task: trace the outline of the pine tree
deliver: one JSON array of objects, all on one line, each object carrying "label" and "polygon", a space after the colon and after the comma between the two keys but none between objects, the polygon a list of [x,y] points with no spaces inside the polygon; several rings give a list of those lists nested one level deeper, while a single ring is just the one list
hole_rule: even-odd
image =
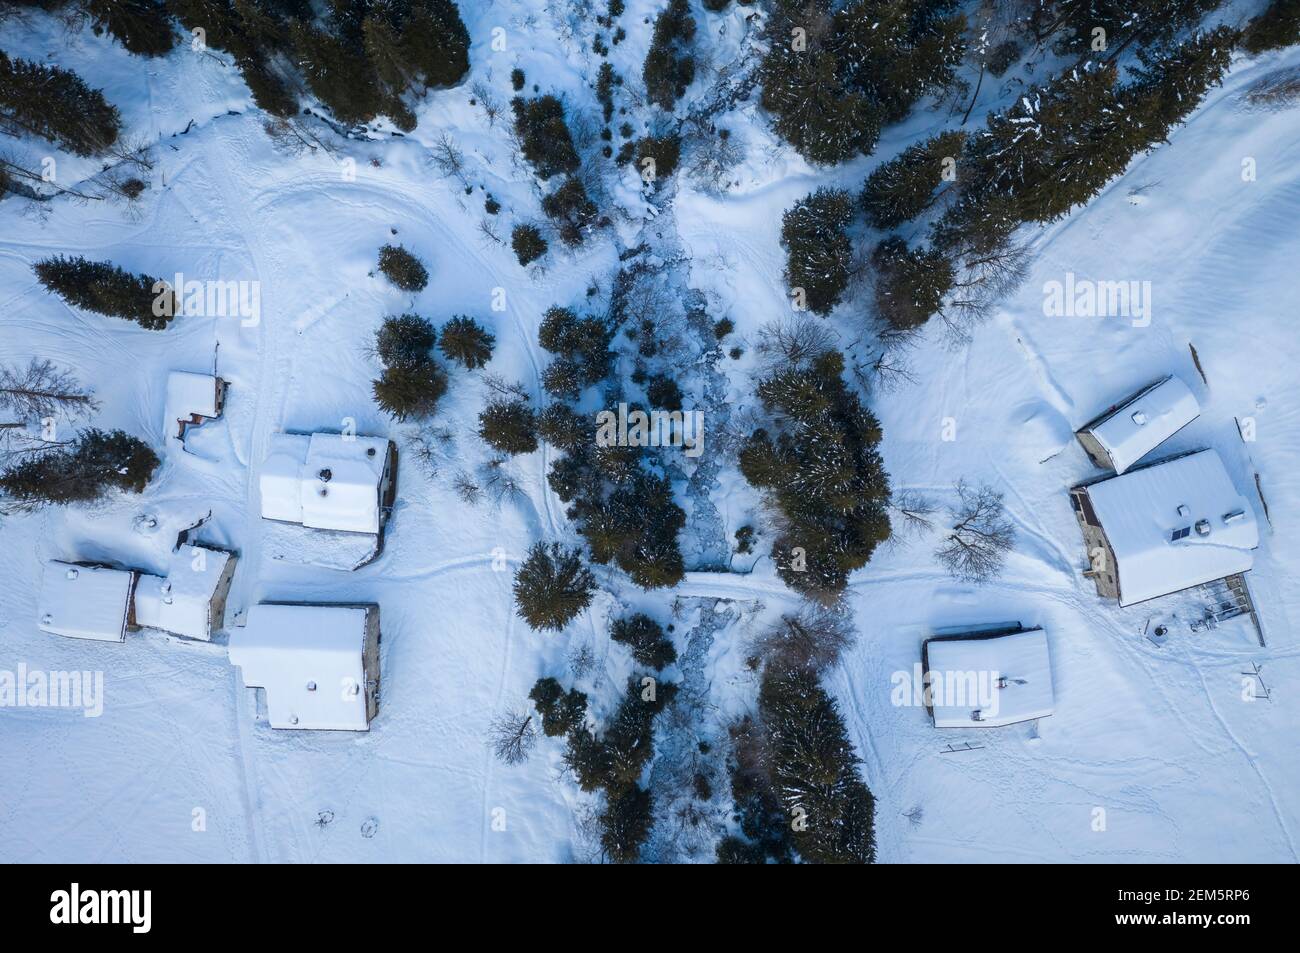
[{"label": "pine tree", "polygon": [[961,151],[965,135],[962,131],[952,131],[933,137],[926,142],[905,149],[900,155],[876,168],[866,180],[860,200],[871,225],[884,230],[893,229],[921,214],[932,203],[935,189],[941,184],[946,159],[955,162]]},{"label": "pine tree", "polygon": [[897,236],[881,241],[873,254],[873,263],[877,270],[875,297],[878,310],[894,331],[905,332],[921,326],[938,311],[943,298],[954,283],[954,266],[942,253],[933,249],[909,249],[905,241]]},{"label": "pine tree", "polygon": [[16,508],[36,508],[43,505],[93,502],[102,498],[114,489],[136,493],[142,492],[160,463],[159,458],[146,444],[120,430],[106,431],[91,429],[80,434],[69,446],[51,450],[23,461],[0,474],[0,489]]},{"label": "pine tree", "polygon": [[542,439],[563,451],[572,451],[582,444],[589,444],[594,441],[594,434],[589,421],[575,413],[566,403],[553,403],[540,413],[538,419],[538,432]]},{"label": "pine tree", "polygon": [[375,353],[386,367],[423,365],[431,361],[430,352],[437,340],[437,333],[429,321],[415,314],[407,314],[386,317],[376,335]]},{"label": "pine tree", "polygon": [[792,811],[797,809],[806,824],[793,827],[793,844],[803,861],[814,863],[873,863],[875,856],[874,825],[874,799],[859,775],[859,760],[837,706],[809,670],[776,668],[765,671],[759,694],[759,710],[764,730],[771,780],[781,801]]},{"label": "pine tree", "polygon": [[33,267],[37,278],[48,291],[57,294],[72,306],[104,315],[131,320],[150,330],[166,329],[177,309],[175,293],[164,281],[141,274],[132,274],[108,262],[93,262],[81,257],[56,256],[38,261]]},{"label": "pine tree", "polygon": [[590,605],[596,585],[595,577],[583,564],[579,550],[565,548],[558,543],[546,544],[540,542],[533,545],[515,577],[514,594],[518,614],[534,629],[559,631]]},{"label": "pine tree", "polygon": [[846,86],[860,93],[879,110],[882,122],[900,122],[923,96],[948,86],[954,80],[955,70],[965,55],[964,33],[966,25],[964,15],[951,13],[955,4],[948,0],[854,0],[835,13],[834,26],[827,44],[837,57]]},{"label": "pine tree", "polygon": [[[596,384],[609,373],[614,357],[609,347],[614,331],[603,322],[595,317],[580,317],[569,308],[553,307],[547,311],[539,328],[539,343],[543,348],[568,362],[563,377],[579,388]],[[547,385],[547,390],[558,396],[576,396],[576,389],[571,393],[559,393]],[[562,362],[558,361],[550,366],[555,367]]]},{"label": "pine tree", "polygon": [[1300,0],[1273,0],[1267,8],[1247,25],[1242,44],[1246,51],[1255,54],[1300,43]]},{"label": "pine tree", "polygon": [[1147,137],[1138,118],[1125,112],[1115,85],[1116,68],[1086,64],[1059,75],[1044,86],[1026,92],[1007,112],[988,117],[988,129],[974,136],[962,167],[965,172],[964,198],[979,203],[988,198],[1004,198],[1021,221],[1051,222],[1092,197],[1114,176],[1120,174]]},{"label": "pine tree", "polygon": [[496,450],[513,455],[530,453],[538,449],[536,413],[521,399],[492,401],[479,415],[479,436]]},{"label": "pine tree", "polygon": [[116,39],[131,53],[148,56],[163,55],[175,46],[176,38],[170,14],[160,0],[80,0],[86,13],[90,17],[96,34],[107,32]]},{"label": "pine tree", "polygon": [[601,845],[610,859],[617,863],[633,863],[638,859],[642,845],[648,836],[653,818],[653,798],[650,791],[633,784],[608,791],[605,810],[601,814]]},{"label": "pine tree", "polygon": [[852,252],[846,230],[852,218],[852,201],[847,191],[821,188],[795,205],[783,215],[782,242],[787,251],[786,282],[792,290],[803,288],[804,305],[814,313],[824,315],[829,313],[839,301],[848,283]]},{"label": "pine tree", "polygon": [[436,411],[438,403],[447,390],[448,384],[445,372],[432,359],[422,363],[397,365],[386,368],[381,377],[373,382],[373,391],[376,402],[382,410],[400,421],[425,418],[433,415]]},{"label": "pine tree", "polygon": [[828,598],[845,589],[848,573],[866,564],[877,546],[889,537],[889,483],[877,447],[881,438],[880,424],[843,382],[843,356],[828,350],[805,368],[789,368],[760,381],[758,392],[763,404],[781,424],[775,437],[764,429],[755,430],[740,452],[740,470],[750,484],[768,493],[785,518],[787,529],[773,543],[772,556],[780,576],[789,586],[814,598]]},{"label": "pine tree", "polygon": [[455,316],[442,327],[440,348],[447,359],[454,361],[471,370],[479,368],[487,364],[491,358],[495,341],[495,337],[471,318],[463,316]]},{"label": "pine tree", "polygon": [[584,185],[578,178],[570,176],[553,192],[543,197],[541,203],[543,212],[556,224],[562,241],[571,248],[582,244],[584,231],[596,220],[597,208],[589,198]]},{"label": "pine tree", "polygon": [[392,283],[403,290],[414,292],[418,292],[424,289],[428,282],[428,271],[416,256],[401,246],[388,244],[381,247],[378,262],[379,269]]},{"label": "pine tree", "polygon": [[1238,31],[1222,25],[1213,31],[1197,33],[1181,44],[1170,48],[1146,49],[1139,52],[1140,67],[1133,69],[1136,81],[1124,89],[1121,96],[1127,108],[1140,114],[1145,134],[1139,142],[1140,147],[1148,147],[1165,141],[1173,127],[1183,122],[1199,104],[1209,89],[1220,84],[1229,66],[1233,50],[1240,37]]},{"label": "pine tree", "polygon": [[521,266],[525,266],[544,255],[548,247],[547,243],[536,226],[529,224],[522,224],[514,227],[512,231],[512,247]]},{"label": "pine tree", "polygon": [[839,77],[839,64],[833,54],[825,51],[793,51],[782,45],[775,45],[762,64],[762,107],[772,114],[775,131],[811,162],[828,165],[842,162],[858,154],[869,154],[878,140],[881,122],[880,110],[859,92],[845,89]]},{"label": "pine tree", "polygon": [[650,617],[639,612],[630,616],[616,620],[611,624],[610,635],[611,640],[628,646],[638,664],[653,670],[660,670],[674,663],[678,657],[675,648],[667,638],[662,627]]},{"label": "pine tree", "polygon": [[673,134],[659,136],[646,136],[636,142],[636,166],[638,173],[644,176],[648,168],[653,170],[653,181],[658,182],[666,180],[671,177],[676,170],[680,160],[681,143],[680,136]]},{"label": "pine tree", "polygon": [[300,21],[294,23],[292,29],[293,45],[306,82],[311,91],[341,123],[353,125],[372,121],[384,108],[384,97],[373,69],[362,48],[348,44],[342,38],[314,25]]},{"label": "pine tree", "polygon": [[572,688],[566,692],[555,678],[547,677],[537,681],[528,696],[534,703],[542,719],[543,732],[550,737],[562,736],[582,727],[586,715],[588,699],[585,693]]},{"label": "pine tree", "polygon": [[672,110],[677,99],[681,98],[694,79],[695,63],[690,47],[697,27],[690,13],[688,0],[669,0],[669,4],[657,17],[653,29],[652,40],[643,69],[643,80],[649,101],[665,110]]},{"label": "pine tree", "polygon": [[575,172],[579,167],[580,161],[565,121],[564,107],[555,96],[547,95],[529,100],[518,97],[511,101],[515,116],[515,126],[524,158],[532,164],[539,178],[545,180],[555,175]]},{"label": "pine tree", "polygon": [[101,90],[91,88],[74,72],[55,66],[13,59],[0,50],[0,126],[12,132],[24,131],[43,137],[80,156],[89,156],[101,153],[117,141],[121,128],[120,116],[116,107],[106,101]]}]

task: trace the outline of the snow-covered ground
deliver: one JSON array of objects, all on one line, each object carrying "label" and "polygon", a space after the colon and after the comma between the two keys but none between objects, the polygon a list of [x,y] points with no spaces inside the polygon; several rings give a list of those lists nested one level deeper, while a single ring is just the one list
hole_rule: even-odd
[{"label": "snow-covered ground", "polygon": [[[486,457],[475,424],[487,392],[480,376],[456,370],[436,422],[451,434],[434,478],[414,464],[409,435],[374,407],[368,385],[379,369],[366,350],[383,315],[414,310],[439,323],[462,312],[483,321],[498,339],[490,371],[540,396],[537,326],[547,306],[581,303],[592,281],[606,293],[621,245],[657,236],[691,258],[682,276],[744,338],[787,310],[779,213],[820,183],[856,188],[874,163],[947,123],[927,111],[887,135],[876,157],[817,172],[775,142],[751,105],[733,118],[751,153],[725,198],[702,193],[682,179],[663,211],[646,205],[630,182],[608,183],[623,220],[574,254],[553,245],[545,270],[522,271],[508,248],[479,234],[485,188],[503,204],[496,231],[540,216],[533,179],[515,160],[503,116],[492,126],[466,86],[431,95],[411,138],[336,142],[338,155],[277,153],[233,71],[183,48],[160,61],[141,61],[87,32],[70,36],[37,16],[0,26],[0,48],[77,67],[119,107],[130,132],[158,143],[150,187],[134,216],[115,205],[59,201],[42,217],[13,197],[0,204],[0,363],[47,356],[92,386],[103,405],[93,422],[139,435],[164,454],[163,404],[169,370],[216,371],[231,384],[224,417],[195,431],[194,455],[168,451],[148,491],[93,509],[53,509],[0,522],[0,669],[104,672],[103,716],[51,709],[0,710],[0,857],[12,861],[563,861],[582,857],[581,795],[560,770],[558,744],[543,737],[527,764],[506,768],[487,750],[487,724],[543,675],[561,675],[572,650],[589,645],[597,663],[582,679],[601,715],[615,704],[631,663],[606,637],[606,614],[628,604],[668,621],[674,596],[684,684],[709,700],[711,731],[753,703],[744,642],[757,617],[795,604],[761,559],[751,575],[693,572],[676,592],[644,594],[600,569],[607,592],[561,636],[534,633],[512,612],[512,569],[532,540],[576,537],[545,481],[549,450],[514,459],[522,497],[469,507],[451,489],[450,476]],[[909,355],[918,383],[872,396],[893,483],[946,500],[959,476],[1002,489],[1019,538],[1003,576],[982,588],[953,583],[932,560],[933,540],[904,541],[880,553],[850,583],[859,641],[828,678],[864,759],[882,861],[1296,861],[1300,813],[1294,728],[1300,711],[1300,543],[1300,423],[1293,372],[1300,360],[1294,263],[1300,259],[1300,111],[1248,111],[1241,94],[1266,71],[1300,64],[1298,50],[1240,62],[1168,144],[1139,160],[1087,208],[1034,235],[1030,276],[966,347],[952,348],[934,328]],[[43,559],[107,559],[161,572],[176,532],[212,512],[203,539],[241,552],[226,622],[261,599],[379,602],[383,628],[381,711],[368,734],[279,732],[257,724],[220,639],[211,645],[134,632],[122,646],[61,639],[37,631],[38,570]],[[1121,609],[1096,597],[1066,488],[1096,473],[1069,433],[1117,399],[1170,372],[1192,385],[1203,412],[1168,448],[1216,447],[1260,518],[1263,536],[1250,579],[1268,646],[1240,621],[1192,634],[1190,596]],[[342,429],[350,417],[359,432],[394,436],[404,449],[398,501],[379,560],[351,574],[273,558],[258,508],[256,471],[276,430]],[[921,641],[937,627],[1006,620],[1044,627],[1051,647],[1057,713],[1032,726],[938,733],[922,709],[891,704],[891,677],[918,662]],[[98,256],[149,274],[260,282],[261,321],[183,316],[161,334],[68,308],[37,286],[30,263],[58,252]],[[506,102],[512,66],[591,113],[592,55],[561,36],[541,5],[465,5],[474,75]],[[1151,281],[1153,320],[1142,328],[1125,319],[1045,317],[1042,287],[1069,272],[1086,279]],[[379,245],[401,241],[429,266],[430,286],[412,298],[371,274]],[[709,494],[727,536],[758,517],[755,494],[726,466]],[[638,75],[655,3],[637,0],[625,15],[631,37],[612,56],[621,73]],[[428,150],[445,130],[468,155],[473,195],[432,167]],[[731,415],[756,404],[748,358],[720,361]],[[736,7],[723,17],[704,15],[709,42],[729,54],[743,27]],[[1272,697],[1246,701],[1243,683],[1258,666]],[[845,344],[857,333],[848,307],[834,319]],[[1174,635],[1159,648],[1141,634],[1161,621]],[[1244,444],[1232,418],[1254,418],[1257,440]],[[489,46],[497,24],[513,37],[506,52]],[[683,540],[683,551],[708,552],[712,541]],[[1270,521],[1253,489],[1258,472]],[[40,144],[21,145],[39,164]]]}]

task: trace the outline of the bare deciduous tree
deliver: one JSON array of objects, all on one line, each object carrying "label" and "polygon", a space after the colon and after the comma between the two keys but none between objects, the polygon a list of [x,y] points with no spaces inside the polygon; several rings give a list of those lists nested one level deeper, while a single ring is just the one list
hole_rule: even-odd
[{"label": "bare deciduous tree", "polygon": [[464,189],[469,189],[471,185],[466,174],[465,157],[463,152],[449,134],[443,132],[430,150],[430,161],[443,176],[456,179]]},{"label": "bare deciduous tree", "polygon": [[495,718],[489,728],[490,745],[496,757],[507,765],[516,765],[526,761],[536,741],[536,731],[532,724],[533,714],[526,712],[513,710]]},{"label": "bare deciduous tree", "polygon": [[1015,536],[1014,525],[1006,515],[1003,503],[1003,494],[986,485],[974,488],[960,480],[956,485],[957,501],[950,511],[954,523],[934,556],[958,580],[981,584],[995,577],[1001,570],[1008,552],[1012,549]]},{"label": "bare deciduous tree", "polygon": [[938,314],[945,325],[953,345],[963,345],[969,341],[972,330],[990,317],[998,303],[1022,283],[1028,272],[1029,252],[1025,244],[1009,240],[998,247],[988,252],[965,252],[959,260],[960,270],[952,290],[941,306]]},{"label": "bare deciduous tree", "polygon": [[17,365],[0,367],[0,408],[20,422],[59,416],[74,417],[88,414],[96,410],[98,405],[90,392],[84,389],[71,372],[58,368],[49,360],[33,358],[25,367]]},{"label": "bare deciduous tree", "polygon": [[894,495],[889,504],[890,513],[895,517],[895,530],[891,538],[903,536],[918,536],[933,529],[933,517],[936,511],[936,507],[933,501],[917,490],[904,490]]},{"label": "bare deciduous tree", "polygon": [[835,332],[826,322],[803,315],[793,315],[770,321],[759,330],[756,351],[761,357],[764,373],[768,374],[787,369],[804,368],[816,357],[836,346]]},{"label": "bare deciduous tree", "polygon": [[768,662],[787,668],[809,668],[820,671],[834,665],[843,651],[852,644],[854,637],[852,618],[842,606],[826,606],[809,603],[793,615],[783,615],[780,620],[759,634],[755,640],[755,649],[758,655]]},{"label": "bare deciduous tree", "polygon": [[482,491],[478,483],[467,472],[459,471],[453,480],[453,487],[458,497],[464,502],[472,505],[477,503],[481,497]]}]

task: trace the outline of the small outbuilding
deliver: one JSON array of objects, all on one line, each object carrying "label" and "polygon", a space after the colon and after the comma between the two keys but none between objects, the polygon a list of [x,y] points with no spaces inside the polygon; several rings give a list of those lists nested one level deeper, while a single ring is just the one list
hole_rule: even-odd
[{"label": "small outbuilding", "polygon": [[237,560],[233,553],[200,544],[183,544],[171,553],[166,576],[142,575],[138,581],[135,596],[135,620],[138,625],[159,629],[192,639],[211,641],[212,635],[223,627],[225,608]]},{"label": "small outbuilding", "polygon": [[187,429],[203,424],[207,420],[218,418],[222,415],[228,384],[221,377],[182,371],[171,371],[168,377],[165,413],[166,417],[165,424],[169,438],[184,442]]},{"label": "small outbuilding", "polygon": [[268,720],[272,728],[365,731],[377,713],[380,681],[379,662],[380,629],[378,604],[297,604],[263,603],[250,608],[244,626],[230,630],[229,661],[240,668],[244,686],[263,689]]},{"label": "small outbuilding", "polygon": [[1204,449],[1139,467],[1119,476],[1105,478],[1071,488],[1071,501],[1088,549],[1090,568],[1085,574],[1094,580],[1099,594],[1127,606],[1223,579],[1246,599],[1244,582],[1238,577],[1253,567],[1253,552],[1260,542],[1256,517],[1248,500],[1237,491],[1217,451]]},{"label": "small outbuilding", "polygon": [[124,642],[127,629],[135,627],[133,597],[139,573],[96,564],[50,560],[44,564],[38,610],[38,624],[42,631],[74,638],[111,642]]},{"label": "small outbuilding", "polygon": [[1045,631],[1040,628],[1023,629],[1018,623],[1006,623],[950,634],[937,635],[922,643],[922,665],[926,705],[936,728],[998,727],[1050,716],[1055,711],[1049,650]]},{"label": "small outbuilding", "polygon": [[1153,450],[1199,416],[1199,406],[1193,393],[1180,378],[1170,375],[1146,387],[1118,404],[1113,405],[1076,432],[1077,439],[1094,464],[1122,475]]}]

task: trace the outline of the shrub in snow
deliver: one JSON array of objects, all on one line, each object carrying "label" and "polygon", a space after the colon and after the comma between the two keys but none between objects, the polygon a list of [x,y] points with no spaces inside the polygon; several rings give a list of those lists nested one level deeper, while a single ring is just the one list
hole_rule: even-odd
[{"label": "shrub in snow", "polygon": [[430,352],[436,342],[437,334],[431,323],[418,315],[408,314],[386,317],[376,335],[375,354],[386,367],[411,366],[424,364],[430,361]]},{"label": "shrub in snow", "polygon": [[665,375],[656,375],[650,378],[647,393],[649,402],[654,408],[669,410],[682,410],[682,391],[673,379]]},{"label": "shrub in snow", "polygon": [[[37,278],[48,291],[57,294],[72,306],[97,313],[133,321],[150,330],[161,330],[167,327],[177,309],[175,292],[159,280],[143,274],[132,274],[108,262],[94,262],[81,257],[54,256],[37,262],[33,267]],[[164,289],[157,293],[156,287]]]},{"label": "shrub in snow", "polygon": [[893,331],[905,332],[919,327],[938,311],[944,296],[951,289],[954,279],[954,266],[942,253],[932,249],[909,249],[905,241],[897,236],[881,241],[874,252],[872,260],[877,272],[875,295],[877,309]]},{"label": "shrub in snow", "polygon": [[696,29],[687,0],[669,0],[669,5],[657,16],[653,30],[652,40],[643,68],[643,82],[650,102],[670,111],[694,79],[695,61],[690,48]]},{"label": "shrub in snow", "polygon": [[147,484],[161,461],[145,443],[120,430],[106,431],[91,429],[80,434],[70,444],[23,460],[0,475],[0,488],[14,507],[31,508],[46,504],[61,504],[96,501],[114,489],[140,493]]},{"label": "shrub in snow", "polygon": [[758,394],[776,422],[775,436],[760,428],[749,437],[740,454],[740,470],[750,484],[767,492],[784,517],[784,525],[771,550],[779,574],[788,586],[810,596],[829,600],[846,587],[849,573],[867,563],[877,546],[889,537],[889,481],[877,448],[881,438],[880,424],[842,380],[843,356],[829,350],[805,367],[788,367],[759,382]]},{"label": "shrub in snow", "polygon": [[557,543],[548,545],[540,542],[533,545],[515,577],[513,589],[518,614],[534,629],[559,631],[590,604],[596,585],[594,576],[583,564],[579,550],[566,548]]},{"label": "shrub in snow", "polygon": [[555,223],[562,241],[571,248],[582,244],[584,231],[596,220],[597,208],[589,198],[585,187],[579,179],[569,176],[557,190],[543,197],[541,204],[543,212]]},{"label": "shrub in snow", "polygon": [[892,229],[914,218],[931,205],[935,189],[941,184],[945,158],[955,162],[960,153],[966,135],[958,130],[937,135],[924,143],[910,147],[893,159],[877,167],[866,180],[860,200],[870,224],[884,230]]},{"label": "shrub in snow", "polygon": [[382,273],[396,286],[406,291],[419,292],[428,284],[428,273],[425,267],[417,257],[400,245],[388,244],[380,249],[378,265]]},{"label": "shrub in snow", "polygon": [[680,160],[681,142],[679,135],[672,134],[656,137],[644,137],[636,143],[636,169],[639,175],[646,177],[648,168],[653,170],[653,181],[657,182],[670,178],[676,170]]},{"label": "shrub in snow", "polygon": [[852,261],[852,250],[846,230],[852,219],[853,211],[852,201],[847,191],[821,188],[784,213],[782,224],[782,242],[787,251],[786,282],[792,290],[803,289],[803,304],[814,313],[822,315],[829,313],[840,300],[847,285]]},{"label": "shrub in snow", "polygon": [[529,224],[522,224],[514,227],[512,231],[512,247],[521,266],[525,266],[544,255],[548,246],[540,231],[536,226]]},{"label": "shrub in snow", "polygon": [[107,32],[117,40],[131,53],[148,56],[163,55],[175,46],[176,38],[170,13],[161,0],[81,0],[81,7],[91,20],[95,33]]},{"label": "shrub in snow", "polygon": [[587,709],[587,695],[573,688],[566,692],[555,678],[548,677],[537,680],[528,697],[533,701],[542,721],[543,732],[550,737],[563,736],[583,725]]},{"label": "shrub in snow", "polygon": [[444,325],[441,332],[440,347],[445,357],[471,370],[484,366],[491,358],[495,341],[495,337],[472,319],[464,316],[456,316]]},{"label": "shrub in snow", "polygon": [[524,158],[532,164],[538,176],[544,180],[557,174],[572,173],[578,169],[580,161],[565,121],[563,105],[555,96],[548,95],[530,99],[516,97],[512,102],[515,119],[515,127]]},{"label": "shrub in snow", "polygon": [[666,637],[663,629],[654,619],[640,613],[613,621],[610,630],[610,636],[613,641],[628,646],[638,664],[653,670],[659,670],[676,662],[677,654],[671,641]]},{"label": "shrub in snow", "polygon": [[1247,25],[1243,39],[1243,46],[1250,53],[1258,53],[1300,43],[1300,0],[1273,0],[1265,10]]},{"label": "shrub in snow", "polygon": [[74,72],[55,66],[13,59],[0,50],[0,125],[12,132],[25,132],[41,136],[80,156],[99,154],[115,143],[121,130],[121,120],[117,109],[105,99],[101,90],[91,88]]},{"label": "shrub in snow", "polygon": [[385,369],[381,377],[373,382],[373,394],[379,407],[399,421],[429,417],[435,413],[438,403],[448,388],[446,373],[432,359],[421,363],[391,366]]},{"label": "shrub in snow", "polygon": [[538,447],[536,414],[523,399],[493,401],[479,415],[479,436],[496,450],[512,455],[530,453]]}]

